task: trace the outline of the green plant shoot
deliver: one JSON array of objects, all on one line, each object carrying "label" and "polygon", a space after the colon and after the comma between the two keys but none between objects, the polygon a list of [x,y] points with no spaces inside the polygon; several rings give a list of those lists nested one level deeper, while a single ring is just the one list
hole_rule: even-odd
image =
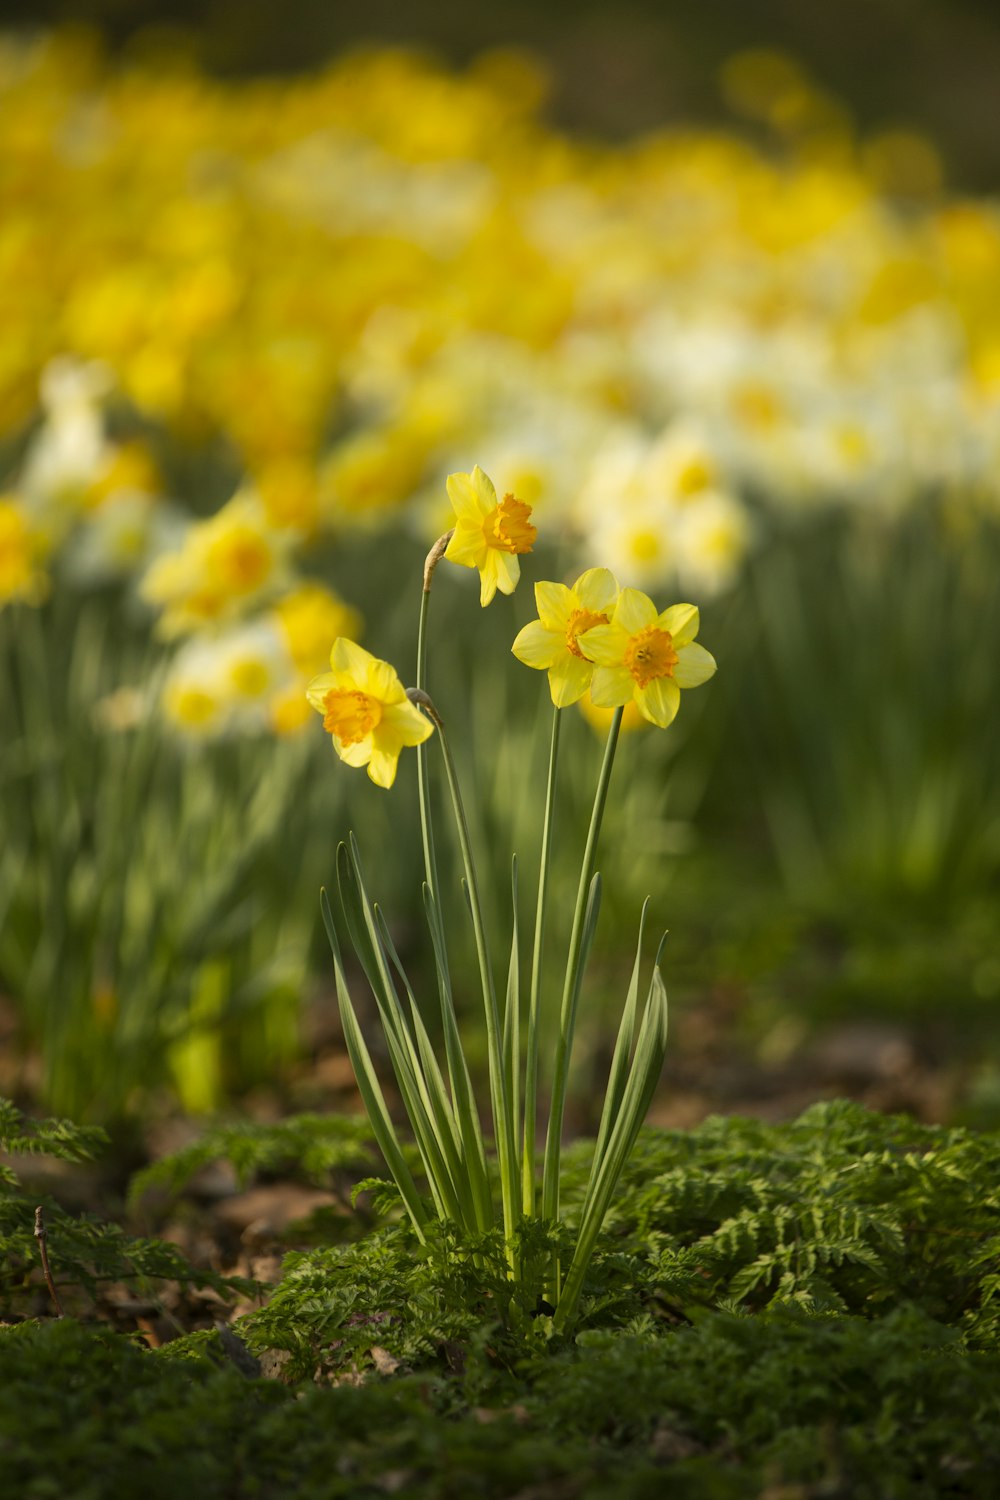
[{"label": "green plant shoot", "polygon": [[[346,1045],[369,1120],[417,1236],[423,1241],[432,1218],[455,1224],[471,1240],[499,1228],[511,1282],[539,1278],[539,1265],[524,1263],[525,1223],[539,1218],[554,1231],[561,1224],[560,1169],[563,1124],[581,990],[602,902],[597,853],[623,715],[630,703],[652,724],[667,729],[678,710],[682,689],[700,685],[716,671],[713,657],[697,642],[698,610],[685,603],[660,611],[644,593],[620,586],[607,568],[590,568],[572,585],[543,581],[534,586],[539,617],[520,631],[511,648],[521,662],[547,672],[553,713],[527,1007],[523,1017],[516,855],[512,865],[513,910],[506,986],[501,1004],[467,812],[442,710],[427,690],[429,603],[436,568],[442,558],[480,570],[482,606],[517,587],[521,556],[531,551],[536,535],[528,505],[509,494],[499,499],[489,478],[478,467],[447,481],[457,525],[434,545],[425,562],[418,634],[415,688],[406,689],[393,668],[345,637],[333,643],[330,670],[310,682],[307,699],[321,713],[339,759],[390,789],[403,748],[416,746],[424,868],[423,897],[435,967],[443,1056],[439,1060],[422,1009],[396,950],[386,919],[371,895],[354,835],[337,849],[337,887],[346,933],[376,1001],[395,1083],[426,1177],[429,1203],[410,1170],[351,996],[334,917],[325,889],[321,898]],[[575,1247],[565,1266],[551,1249],[541,1274],[555,1329],[564,1330],[578,1313],[587,1273],[607,1212],[658,1083],[667,1044],[667,997],[660,969],[662,939],[644,995],[641,977],[647,901],[617,1037],[590,1175],[579,1211]],[[593,706],[612,710],[574,902],[551,1064],[546,1067],[540,1049],[549,1001],[541,980],[550,909],[560,910],[549,880],[557,792],[560,715],[589,692]],[[464,870],[463,886],[473,931],[488,1064],[489,1120],[497,1165],[492,1168],[456,1010],[431,808],[431,737],[436,738]],[[543,1088],[551,1100],[543,1151],[538,1153],[537,1113]]]}]

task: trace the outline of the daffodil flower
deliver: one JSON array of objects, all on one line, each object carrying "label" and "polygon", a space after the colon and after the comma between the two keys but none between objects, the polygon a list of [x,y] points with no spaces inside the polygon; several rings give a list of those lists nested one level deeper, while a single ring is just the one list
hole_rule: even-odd
[{"label": "daffodil flower", "polygon": [[471,473],[454,473],[447,479],[447,491],[458,521],[444,554],[452,562],[479,569],[481,585],[480,603],[484,608],[491,602],[498,588],[502,593],[512,594],[520,576],[519,554],[530,553],[538,531],[529,521],[532,507],[508,493],[498,502],[494,484],[477,464]]},{"label": "daffodil flower", "polygon": [[552,702],[559,709],[577,702],[591,684],[595,665],[579,644],[581,636],[593,628],[609,622],[618,594],[618,584],[611,572],[604,568],[593,568],[582,574],[571,587],[556,582],[540,582],[535,585],[535,597],[539,618],[525,626],[518,634],[512,646],[513,654],[526,665],[547,671]]},{"label": "daffodil flower", "polygon": [[579,646],[595,664],[591,686],[592,701],[596,706],[615,707],[634,701],[645,718],[664,729],[672,722],[679,706],[681,689],[697,686],[709,679],[717,669],[713,656],[694,640],[699,628],[699,610],[691,604],[675,604],[659,614],[653,601],[638,589],[622,589],[609,622],[596,625],[579,636]]},{"label": "daffodil flower", "polygon": [[393,785],[401,749],[423,743],[433,731],[433,724],[407,699],[406,692],[393,667],[344,637],[335,640],[330,656],[331,670],[312,679],[306,693],[309,703],[323,715],[323,728],[332,735],[334,749],[341,760],[354,767],[367,767],[370,780],[387,789]]}]

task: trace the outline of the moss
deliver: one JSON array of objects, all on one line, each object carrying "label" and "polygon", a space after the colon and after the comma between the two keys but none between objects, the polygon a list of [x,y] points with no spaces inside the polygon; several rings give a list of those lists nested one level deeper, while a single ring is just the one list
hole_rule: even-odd
[{"label": "moss", "polygon": [[[496,1240],[467,1245],[446,1232],[422,1249],[404,1224],[389,1221],[359,1242],[290,1255],[269,1306],[240,1319],[235,1331],[262,1361],[262,1377],[230,1337],[200,1332],[154,1353],[109,1330],[72,1322],[25,1323],[0,1330],[0,1464],[9,1490],[24,1497],[255,1497],[507,1497],[677,1497],[686,1500],[739,1500],[762,1493],[875,1500],[992,1497],[1000,1464],[1000,1341],[997,1336],[998,1137],[924,1127],[840,1104],[817,1107],[787,1126],[717,1119],[689,1134],[648,1130],[623,1186],[612,1227],[594,1264],[575,1336],[555,1337],[539,1303],[511,1301]],[[579,1198],[588,1158],[584,1145],[568,1154],[567,1203]]]}]

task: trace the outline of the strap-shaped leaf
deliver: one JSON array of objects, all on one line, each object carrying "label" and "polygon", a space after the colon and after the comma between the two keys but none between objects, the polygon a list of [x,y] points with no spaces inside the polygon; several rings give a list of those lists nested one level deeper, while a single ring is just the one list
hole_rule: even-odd
[{"label": "strap-shaped leaf", "polygon": [[386,1103],[355,1013],[344,973],[340,949],[326,891],[321,891],[322,917],[332,952],[338,1001],[347,1050],[366,1112],[377,1142],[400,1192],[418,1237],[423,1241],[427,1216],[415,1184],[402,1152]]},{"label": "strap-shaped leaf", "polygon": [[405,1014],[399,1006],[389,968],[380,942],[371,899],[367,890],[356,839],[350,833],[348,845],[340,844],[337,854],[338,881],[352,942],[377,1000],[391,996],[397,1020],[402,1021],[407,1037],[409,1034]]},{"label": "strap-shaped leaf", "polygon": [[658,964],[654,969],[633,1059],[619,1108],[611,1127],[601,1160],[595,1164],[584,1202],[576,1248],[557,1308],[555,1320],[558,1327],[563,1328],[575,1312],[585,1274],[619,1180],[647,1112],[661,1072],[667,1044],[667,998]]},{"label": "strap-shaped leaf", "polygon": [[405,1109],[412,1128],[439,1216],[462,1222],[462,1211],[457,1189],[448,1169],[444,1140],[428,1102],[418,1051],[404,1009],[400,1003],[381,942],[372,904],[365,888],[356,841],[352,838],[349,853],[342,844],[338,850],[338,878],[345,919],[370,984],[383,1023],[390,1059]]},{"label": "strap-shaped leaf", "polygon": [[463,1159],[469,1174],[476,1206],[478,1227],[483,1233],[491,1228],[494,1220],[491,1188],[481,1124],[466,1058],[462,1044],[453,1002],[444,947],[443,927],[433,894],[428,885],[424,882],[423,895],[438,975],[442,1022],[452,1099],[461,1138]]},{"label": "strap-shaped leaf", "polygon": [[[637,1024],[640,970],[644,932],[650,901],[647,896],[641,911],[636,953],[611,1065],[592,1166],[592,1177],[602,1157],[612,1128],[620,1108],[626,1084]],[[654,966],[659,964],[660,955],[658,951]]]},{"label": "strap-shaped leaf", "polygon": [[468,1174],[463,1167],[461,1136],[445,1082],[412,988],[392,939],[383,913],[376,904],[374,914],[381,943],[387,957],[396,971],[405,989],[410,1007],[412,1025],[421,1067],[416,1077],[423,1104],[434,1122],[455,1194],[462,1207],[462,1224],[472,1232],[477,1226],[476,1207]]}]

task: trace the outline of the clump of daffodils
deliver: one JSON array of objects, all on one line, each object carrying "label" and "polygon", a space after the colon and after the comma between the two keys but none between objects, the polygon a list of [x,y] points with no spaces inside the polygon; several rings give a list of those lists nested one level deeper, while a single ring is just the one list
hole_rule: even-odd
[{"label": "clump of daffodils", "polygon": [[[681,689],[698,686],[715,672],[714,658],[697,642],[698,610],[687,603],[659,611],[647,594],[621,587],[608,568],[589,568],[571,586],[549,581],[534,585],[539,617],[519,631],[512,650],[527,665],[546,671],[554,712],[530,982],[523,1000],[515,860],[514,911],[505,999],[500,1004],[466,812],[447,733],[447,709],[427,692],[427,625],[434,573],[442,558],[480,570],[482,606],[517,586],[520,557],[531,551],[536,535],[531,506],[509,493],[499,500],[490,478],[478,467],[450,477],[447,488],[458,522],[431,550],[425,562],[414,687],[407,690],[393,667],[345,638],[333,642],[329,670],[311,680],[306,694],[342,763],[366,769],[377,786],[392,787],[403,747],[417,746],[426,907],[435,964],[444,1056],[437,1060],[421,1005],[403,970],[383,915],[371,901],[354,837],[338,851],[337,882],[343,919],[378,1006],[397,1087],[417,1145],[430,1200],[419,1187],[400,1144],[348,986],[336,922],[324,891],[323,914],[332,951],[345,1040],[370,1120],[417,1236],[424,1240],[431,1216],[453,1223],[475,1243],[497,1223],[496,1190],[512,1301],[542,1275],[555,1326],[565,1328],[576,1316],[586,1272],[617,1183],[657,1085],[666,1046],[666,999],[657,956],[644,1000],[640,1000],[642,936],[618,1034],[589,1183],[579,1218],[575,1249],[565,1264],[555,1248],[528,1250],[525,1227],[539,1217],[552,1229],[560,1221],[560,1162],[563,1116],[582,977],[599,907],[600,881],[594,863],[618,737],[627,706],[666,729],[677,713]],[[614,708],[570,927],[557,1037],[552,1064],[543,1066],[538,1043],[544,1018],[541,979],[547,910],[560,911],[548,888],[560,715],[589,692],[594,705]],[[475,936],[489,1074],[489,1121],[482,1120],[452,994],[452,972],[447,954],[450,922],[436,864],[426,740],[437,739],[465,871],[465,891]],[[539,1090],[549,1089],[549,1121],[542,1154],[536,1139]],[[485,1151],[487,1127],[495,1141],[495,1169]],[[407,1003],[401,1000],[393,974],[401,978]]]},{"label": "clump of daffodils", "polygon": [[[1000,219],[991,201],[948,196],[933,145],[905,133],[860,140],[800,67],[753,54],[726,67],[727,98],[778,133],[772,151],[732,130],[653,135],[624,149],[561,138],[537,116],[544,87],[533,64],[487,58],[462,75],[397,51],[349,57],[296,81],[231,83],[133,61],[110,65],[71,32],[4,46],[0,91],[0,281],[18,289],[6,310],[0,372],[0,443],[25,454],[18,470],[0,474],[46,559],[82,589],[119,576],[142,578],[163,632],[178,641],[227,627],[291,583],[311,542],[348,526],[389,527],[405,513],[438,534],[440,484],[470,432],[510,488],[494,499],[468,476],[450,557],[480,571],[482,595],[512,587],[531,529],[518,507],[544,497],[545,521],[629,587],[710,594],[728,588],[773,510],[839,505],[889,515],[934,492],[997,510],[1000,468]],[[214,518],[195,520],[166,497],[148,456],[157,443],[217,442],[240,460],[258,515],[238,525],[229,501]],[[123,443],[111,430],[126,416],[137,434]],[[203,163],[221,164],[209,186]]]}]

